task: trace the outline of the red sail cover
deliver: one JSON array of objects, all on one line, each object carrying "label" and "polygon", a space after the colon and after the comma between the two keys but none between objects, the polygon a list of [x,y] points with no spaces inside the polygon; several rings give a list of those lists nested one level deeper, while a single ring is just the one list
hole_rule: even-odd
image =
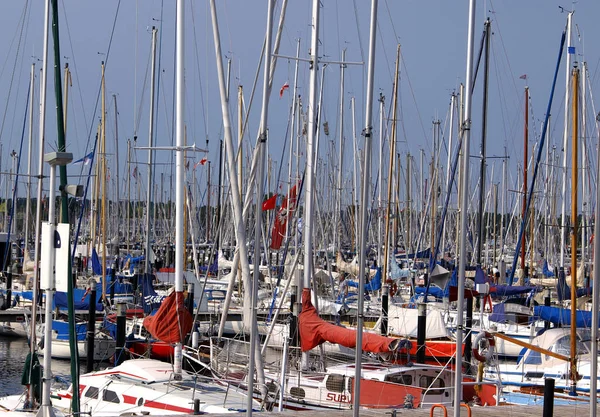
[{"label": "red sail cover", "polygon": [[287,222],[293,213],[296,207],[297,195],[297,185],[294,185],[290,190],[289,194],[283,202],[274,221],[271,239],[271,249],[278,250],[280,248],[286,233]]},{"label": "red sail cover", "polygon": [[[319,317],[311,301],[311,289],[305,288],[302,295],[302,311],[299,316],[299,330],[301,342],[301,348],[303,352],[308,351],[326,341],[339,344],[346,347],[351,348],[356,347],[356,331],[348,329],[326,322]],[[373,333],[363,332],[362,350],[375,353],[384,353],[391,352],[398,343],[397,339],[381,336]]]},{"label": "red sail cover", "polygon": [[164,300],[155,315],[146,317],[143,322],[144,326],[153,337],[167,343],[173,343],[182,342],[184,337],[192,328],[193,322],[193,318],[189,312],[184,306],[183,301],[184,298],[182,293],[173,292]]}]

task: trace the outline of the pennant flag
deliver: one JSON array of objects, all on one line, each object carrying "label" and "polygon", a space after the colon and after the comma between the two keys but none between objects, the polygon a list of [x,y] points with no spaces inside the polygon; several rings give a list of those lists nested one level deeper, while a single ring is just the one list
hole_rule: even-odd
[{"label": "pennant flag", "polygon": [[525,80],[527,79],[527,75],[525,74],[522,75],[518,78],[521,79]]},{"label": "pennant flag", "polygon": [[263,202],[262,209],[264,211],[272,210],[276,208],[277,199],[278,195],[276,194],[271,197]]},{"label": "pennant flag", "polygon": [[94,153],[93,151],[91,152],[82,158],[76,161],[72,162],[72,164],[81,164],[88,165],[93,159]]},{"label": "pennant flag", "polygon": [[281,88],[280,91],[280,98],[282,98],[284,91],[288,89],[289,87],[289,83],[287,80]]},{"label": "pennant flag", "polygon": [[186,171],[189,170],[190,161],[188,159],[185,164],[185,169]]},{"label": "pennant flag", "polygon": [[138,175],[137,171],[137,167],[134,167],[134,169],[132,173],[132,176],[137,179],[137,175]]}]

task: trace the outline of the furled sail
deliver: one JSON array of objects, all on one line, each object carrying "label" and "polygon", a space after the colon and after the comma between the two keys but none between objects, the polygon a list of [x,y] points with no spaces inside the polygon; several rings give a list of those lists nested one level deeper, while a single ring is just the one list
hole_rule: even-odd
[{"label": "furled sail", "polygon": [[[356,348],[356,331],[348,329],[326,322],[319,317],[316,310],[311,301],[311,289],[304,288],[302,296],[302,311],[299,316],[299,328],[301,343],[301,349],[305,352],[327,341],[332,343],[336,343],[349,348]],[[397,349],[399,344],[399,339],[389,338],[372,333],[364,332],[363,334],[362,347],[363,351],[378,353],[386,353],[391,352]]]},{"label": "furled sail", "polygon": [[184,306],[184,296],[180,293],[172,292],[162,303],[155,315],[147,316],[144,320],[143,325],[153,337],[167,343],[173,343],[182,342],[186,334],[191,330],[193,323],[193,318],[189,312]]}]

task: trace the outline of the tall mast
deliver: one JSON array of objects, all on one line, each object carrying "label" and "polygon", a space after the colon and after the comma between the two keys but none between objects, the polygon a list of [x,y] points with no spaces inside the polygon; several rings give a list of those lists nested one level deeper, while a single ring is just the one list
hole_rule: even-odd
[{"label": "tall mast", "polygon": [[146,223],[145,227],[146,231],[145,257],[144,261],[145,265],[144,273],[148,274],[152,272],[150,263],[151,243],[152,238],[151,233],[151,224],[152,210],[151,210],[153,179],[153,145],[155,102],[156,61],[156,51],[157,31],[156,27],[152,27],[151,56],[150,104],[148,140],[148,156],[147,179],[146,219]]},{"label": "tall mast", "polygon": [[[455,114],[454,110],[456,105],[456,95],[454,91],[451,96],[450,111],[449,133],[448,146],[447,166],[446,175],[446,187],[447,193],[451,194],[450,183],[450,171],[453,139],[454,131],[454,122]],[[446,221],[442,226],[443,228],[442,239],[442,243],[441,247],[443,253],[445,250],[446,230]]]},{"label": "tall mast", "polygon": [[[294,140],[298,138],[295,132],[296,127],[295,125],[298,100],[297,97],[297,85],[299,65],[300,45],[300,39],[297,39],[297,49],[293,85],[293,95],[291,116],[290,139],[290,148],[288,166],[288,189],[287,195],[290,196],[292,185],[292,168],[293,164],[292,161]],[[286,221],[286,240],[289,235],[291,226],[290,221]]]},{"label": "tall mast", "polygon": [[[28,251],[29,247],[30,221],[30,210],[31,188],[33,147],[33,125],[34,119],[33,115],[34,111],[35,83],[35,63],[32,63],[31,67],[30,80],[29,124],[28,147],[28,157],[27,180],[26,207],[24,219],[25,223],[24,242],[24,250]],[[35,317],[35,312],[31,317]]]},{"label": "tall mast", "polygon": [[[578,195],[578,128],[579,68],[573,68],[572,73],[572,143],[571,174],[572,178],[571,195],[571,323],[576,323],[577,301],[577,223],[578,205],[577,201]],[[570,367],[571,392],[575,393],[577,378],[578,380],[577,367],[577,330],[575,325],[571,325]],[[597,314],[596,310],[591,314]]]},{"label": "tall mast", "polygon": [[[39,132],[38,176],[36,206],[35,234],[34,257],[34,296],[32,305],[33,311],[32,315],[35,316],[37,312],[37,308],[36,303],[40,277],[39,265],[41,250],[40,244],[41,240],[41,229],[42,201],[44,170],[44,157],[46,106],[47,76],[48,56],[49,10],[50,4],[50,0],[46,0],[44,11],[44,26],[43,47],[42,64],[40,82],[40,113],[38,130]],[[45,378],[48,382],[48,387],[44,386],[42,405],[46,407],[48,412],[51,408],[49,395],[50,379]],[[30,343],[31,353],[33,354],[36,348],[35,343]],[[48,389],[48,398],[44,397]],[[48,369],[48,376],[50,376],[50,369]]]},{"label": "tall mast", "polygon": [[[595,284],[600,283],[600,268],[597,263],[600,259],[600,220],[600,205],[596,203],[594,213],[594,235],[599,237],[594,239],[594,254],[593,258],[594,266],[593,270],[594,278],[593,280],[594,284],[592,290],[592,311],[597,312],[599,308],[600,300],[600,286]],[[591,358],[598,358],[598,338],[599,334],[598,330],[599,326],[598,314],[592,314],[591,331]],[[597,392],[597,382],[598,366],[597,361],[591,360],[590,383],[590,392]],[[597,417],[597,403],[594,401],[590,401],[590,417]],[[600,141],[600,113],[596,117],[596,131]],[[596,164],[596,185],[600,177],[600,164]],[[600,187],[596,187],[596,202],[600,201]],[[597,161],[600,161],[600,147],[597,148]]]},{"label": "tall mast", "polygon": [[440,120],[433,121],[433,139],[434,137],[433,152],[431,166],[430,184],[431,196],[431,204],[430,211],[431,209],[430,228],[430,251],[433,261],[435,262],[437,257],[437,253],[434,253],[436,244],[435,237],[437,209],[437,166],[439,146],[440,126]]},{"label": "tall mast", "polygon": [[355,104],[355,97],[351,97],[352,124],[354,157],[353,160],[353,184],[352,191],[354,195],[352,199],[353,204],[354,236],[352,248],[356,250],[358,237],[359,233],[358,231],[359,227],[358,212],[358,199],[357,195],[356,190],[358,190],[358,181],[357,179],[359,175],[360,163],[358,163],[359,167],[357,169],[357,163],[360,159],[360,156],[357,147],[356,125]]},{"label": "tall mast", "polygon": [[[522,203],[522,216],[525,226],[527,223],[527,219],[525,219],[526,214],[527,196],[527,185],[528,163],[528,114],[529,108],[528,104],[529,100],[528,98],[529,92],[528,87],[525,87],[525,97],[524,132],[524,163],[523,170]],[[525,235],[521,242],[521,268],[523,275],[525,272],[525,265],[526,243]]]},{"label": "tall mast", "polygon": [[131,141],[129,138],[127,141],[127,194],[126,219],[126,238],[127,252],[129,255],[130,243],[130,238],[131,216],[130,214],[131,210],[131,174],[132,176],[131,167]]},{"label": "tall mast", "polygon": [[[231,178],[231,196],[233,208],[235,231],[238,251],[234,263],[239,259],[242,271],[246,285],[250,275],[250,270],[248,260],[248,249],[246,246],[246,236],[245,227],[243,223],[243,215],[240,194],[237,181],[233,180],[237,177],[235,161],[235,154],[233,143],[229,110],[226,93],[226,86],[222,58],[221,46],[218,22],[216,12],[216,0],[210,0],[211,18],[213,25],[213,31],[219,88],[223,121],[225,143],[228,160],[229,178]],[[251,401],[253,390],[252,384],[248,384],[248,388],[250,395],[248,401]],[[260,350],[255,349],[256,359],[260,360]],[[252,413],[252,405],[247,410],[248,415]],[[221,333],[224,323],[222,322],[219,332]],[[245,286],[249,289],[252,285]],[[259,384],[261,383],[259,372]],[[254,267],[259,267],[256,263]]]},{"label": "tall mast", "polygon": [[478,224],[477,255],[476,264],[482,266],[482,248],[485,234],[483,225],[484,219],[484,200],[486,185],[486,147],[487,125],[488,95],[489,61],[489,51],[491,28],[491,23],[489,17],[485,23],[485,47],[484,64],[485,68],[484,72],[483,87],[482,120],[482,129],[480,153],[480,182],[479,193]]},{"label": "tall mast", "polygon": [[[315,181],[314,175],[315,157],[315,131],[317,127],[315,125],[317,101],[317,76],[318,68],[319,24],[320,0],[313,0],[312,7],[311,38],[309,79],[309,94],[308,111],[307,134],[306,181],[304,225],[304,273],[303,280],[299,288],[311,288],[313,247],[313,205]],[[303,351],[302,358],[302,369],[306,368],[308,364],[308,354]]]},{"label": "tall mast", "polygon": [[[381,266],[382,225],[382,215],[381,217],[382,201],[383,175],[383,157],[384,135],[384,122],[385,116],[384,112],[385,96],[380,92],[379,101],[379,112],[380,116],[379,133],[379,155],[378,184],[377,188],[378,194],[377,221],[378,219],[377,230],[377,265]],[[388,183],[390,182],[390,178],[388,175]],[[390,156],[393,157],[393,152]],[[389,198],[388,200],[388,206],[389,204]]]},{"label": "tall mast", "polygon": [[385,217],[386,221],[385,227],[384,247],[384,251],[382,271],[383,271],[382,278],[384,282],[387,280],[387,272],[389,260],[389,254],[390,212],[392,188],[393,168],[395,156],[395,148],[397,133],[397,107],[398,85],[399,66],[400,54],[400,43],[397,47],[396,63],[394,83],[394,91],[392,117],[392,122],[390,148],[390,163],[388,173],[387,204]]},{"label": "tall mast", "polygon": [[[260,340],[258,336],[257,317],[256,309],[259,279],[259,270],[261,262],[262,222],[262,204],[264,196],[265,159],[267,152],[268,114],[270,94],[271,90],[270,79],[272,63],[271,59],[274,0],[267,0],[267,18],[264,55],[263,98],[261,109],[260,128],[259,138],[256,151],[257,162],[256,187],[255,222],[254,245],[254,266],[252,279],[244,297],[244,303],[251,307],[250,316],[250,349],[248,375],[253,380],[256,364],[257,378],[261,392],[264,387],[264,371],[262,367],[262,357],[260,353]],[[247,409],[247,415],[252,416],[253,392],[250,388],[251,384],[248,384]]]},{"label": "tall mast", "polygon": [[340,119],[339,126],[339,149],[338,153],[339,163],[338,169],[336,201],[334,231],[334,250],[341,250],[341,223],[340,219],[342,207],[343,168],[344,156],[344,99],[345,77],[345,63],[346,51],[345,47],[342,51],[340,70],[340,100],[339,115]]},{"label": "tall mast", "polygon": [[404,245],[405,247],[405,251],[407,255],[410,253],[412,246],[412,196],[412,163],[411,154],[407,152],[406,161],[406,194],[407,216],[407,227],[406,240]]},{"label": "tall mast", "polygon": [[[462,154],[463,166],[462,191],[460,206],[460,239],[459,258],[457,312],[456,339],[457,347],[457,351],[455,367],[455,376],[454,405],[460,405],[462,398],[462,357],[461,353],[463,334],[463,315],[465,276],[467,257],[466,248],[467,240],[469,172],[469,160],[471,117],[473,77],[474,35],[475,20],[476,0],[469,0],[469,7],[468,33],[467,50],[467,59],[465,83],[466,84],[464,100],[465,104],[465,110],[464,119],[461,121],[463,129]],[[460,407],[454,406],[454,417],[460,417]]]},{"label": "tall mast", "polygon": [[571,64],[571,36],[572,16],[574,12],[568,12],[567,23],[567,49],[565,83],[565,104],[564,123],[563,146],[563,165],[562,188],[561,218],[560,235],[560,268],[564,270],[566,227],[566,206],[567,160],[568,132],[568,124],[569,110],[568,106],[569,100],[569,92]]},{"label": "tall mast", "polygon": [[[175,216],[175,295],[177,305],[183,297],[184,250],[185,246],[184,238],[184,207],[185,203],[184,182],[184,175],[185,137],[184,119],[185,113],[185,88],[184,69],[185,33],[184,29],[185,19],[185,0],[176,0],[176,47],[175,86],[175,118],[176,154],[176,182],[175,191],[176,195]],[[182,345],[180,341],[175,344],[174,355],[174,379],[182,379]]]},{"label": "tall mast", "polygon": [[106,173],[106,138],[105,117],[106,113],[105,100],[105,69],[104,62],[101,63],[101,81],[102,85],[101,102],[101,177],[102,195],[101,210],[102,262],[102,299],[106,300],[106,291],[107,287],[106,282],[106,223],[107,218],[106,205],[107,194]]},{"label": "tall mast", "polygon": [[[117,224],[117,229],[116,235],[118,239],[120,233],[119,232],[120,228],[119,225],[122,220],[121,218],[120,201],[120,190],[119,173],[120,169],[119,160],[119,153],[118,130],[118,116],[117,101],[116,94],[113,94],[114,111],[115,123],[115,180],[116,178],[115,187],[116,209],[115,217]],[[115,255],[119,255],[119,245],[117,245]]]},{"label": "tall mast", "polygon": [[[587,139],[586,126],[586,81],[587,65],[584,60],[581,67],[581,113],[582,125],[581,134],[582,156],[581,168],[582,178],[582,213],[581,236],[581,254],[582,264],[585,268],[586,250],[587,212],[588,204],[586,184],[587,168],[587,148],[586,143]],[[585,270],[584,268],[584,278],[585,276]]]},{"label": "tall mast", "polygon": [[[60,48],[58,1],[52,0],[52,26],[54,61],[54,77],[56,112],[57,140],[57,148],[58,152],[66,152],[64,117],[63,111],[60,66],[61,59]],[[70,370],[73,392],[79,393],[79,378],[78,355],[75,320],[73,285],[70,253],[68,253],[67,276],[68,319],[69,323],[69,344],[72,357]],[[61,223],[69,223],[68,200],[67,192],[61,192]],[[60,185],[64,191],[67,184],[67,169],[65,165],[59,167]],[[74,395],[71,404],[71,408],[74,415],[79,414],[79,395]]]},{"label": "tall mast", "polygon": [[367,76],[367,89],[365,113],[365,123],[364,134],[365,138],[364,153],[363,178],[361,190],[361,204],[360,241],[358,254],[359,258],[359,271],[356,344],[355,355],[355,371],[353,403],[353,413],[354,417],[358,417],[360,409],[360,397],[361,375],[363,327],[364,291],[367,239],[368,207],[370,195],[371,158],[372,136],[372,116],[375,56],[378,0],[372,0],[371,5],[369,48]]}]

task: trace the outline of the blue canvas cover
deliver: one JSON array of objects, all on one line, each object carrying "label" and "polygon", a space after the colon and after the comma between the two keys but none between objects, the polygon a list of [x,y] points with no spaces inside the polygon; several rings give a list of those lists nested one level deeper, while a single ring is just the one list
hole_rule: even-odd
[{"label": "blue canvas cover", "polygon": [[140,274],[138,280],[139,285],[142,289],[142,304],[145,314],[150,314],[154,310],[159,308],[165,296],[159,296],[154,289],[152,284],[154,280],[154,275],[150,274]]},{"label": "blue canvas cover", "polygon": [[[52,329],[57,332],[57,340],[68,340],[69,334],[69,323],[65,321],[57,320],[52,320]],[[87,323],[76,323],[76,330],[77,340],[81,341],[86,339],[87,327]]]},{"label": "blue canvas cover", "polygon": [[[370,283],[365,284],[364,290],[367,291],[376,291],[380,289],[382,285],[381,280],[381,268],[377,268],[377,271],[375,275],[369,282]],[[359,282],[355,281],[348,280],[348,286],[357,288],[358,287],[358,283]]]},{"label": "blue canvas cover", "polygon": [[[571,325],[571,310],[558,307],[542,306],[534,306],[534,315],[543,320],[548,321],[556,325],[569,326]],[[590,328],[592,320],[592,313],[589,311],[576,310],[576,327],[581,328]]]},{"label": "blue canvas cover", "polygon": [[[74,309],[77,310],[89,310],[90,294],[86,294],[86,290],[75,288],[73,289]],[[58,308],[59,309],[66,310],[68,307],[68,300],[67,293],[57,291],[54,296],[53,305],[54,309]],[[103,305],[100,301],[102,296],[102,289],[99,283],[96,290],[96,311],[103,311]]]}]

